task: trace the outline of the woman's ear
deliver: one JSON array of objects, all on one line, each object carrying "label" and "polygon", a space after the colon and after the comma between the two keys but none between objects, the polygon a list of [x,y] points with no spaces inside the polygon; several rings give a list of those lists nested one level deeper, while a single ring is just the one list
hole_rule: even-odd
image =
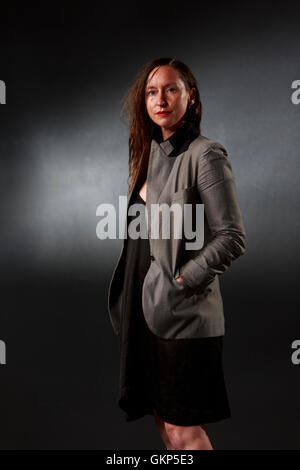
[{"label": "woman's ear", "polygon": [[196,91],[195,87],[193,87],[190,89],[189,96],[189,105],[192,106],[195,102],[195,97]]}]

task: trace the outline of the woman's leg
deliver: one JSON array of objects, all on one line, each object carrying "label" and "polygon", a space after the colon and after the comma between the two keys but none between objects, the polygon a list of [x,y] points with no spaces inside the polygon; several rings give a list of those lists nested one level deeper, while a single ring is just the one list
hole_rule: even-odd
[{"label": "woman's leg", "polygon": [[163,441],[165,445],[167,450],[173,450],[171,443],[166,432],[165,425],[165,423],[158,415],[155,408],[153,408],[153,410],[155,422],[159,430]]},{"label": "woman's leg", "polygon": [[155,420],[161,434],[164,443],[165,443],[167,450],[213,450],[211,443],[207,434],[205,424],[198,425],[192,426],[180,426],[169,423],[162,420],[157,414],[156,410],[153,408]]}]

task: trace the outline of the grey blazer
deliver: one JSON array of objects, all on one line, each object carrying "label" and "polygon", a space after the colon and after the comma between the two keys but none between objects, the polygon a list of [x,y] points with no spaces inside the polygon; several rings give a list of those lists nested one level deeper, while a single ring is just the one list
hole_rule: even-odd
[{"label": "grey blazer", "polygon": [[[160,143],[152,139],[148,165],[144,175],[141,167],[134,187],[128,196],[128,206],[132,195],[147,177],[146,208],[148,216],[148,231],[151,255],[150,267],[144,279],[142,294],[142,302],[145,319],[152,332],[161,338],[170,339],[210,337],[225,335],[225,324],[222,298],[219,283],[219,276],[229,268],[232,262],[245,252],[245,230],[237,197],[233,172],[226,149],[219,143],[200,135],[192,141],[184,152],[174,157],[170,156],[173,147],[169,139]],[[197,204],[204,204],[204,242],[202,248],[194,250],[186,250],[186,243],[192,241],[184,237],[175,239],[171,224],[170,238],[151,238],[151,204],[178,204],[182,209],[182,225],[184,218],[184,204],[191,204],[193,209]],[[127,294],[122,290],[127,239],[125,238],[108,290],[108,311],[115,334],[119,336],[122,317],[122,298]],[[182,277],[184,284],[175,280],[178,276]],[[196,216],[192,209],[192,218]]]}]

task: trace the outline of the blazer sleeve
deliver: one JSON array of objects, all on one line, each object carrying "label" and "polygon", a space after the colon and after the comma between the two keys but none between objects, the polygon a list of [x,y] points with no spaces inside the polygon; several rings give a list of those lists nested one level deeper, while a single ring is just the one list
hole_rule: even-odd
[{"label": "blazer sleeve", "polygon": [[204,206],[204,213],[210,228],[212,236],[209,242],[196,252],[195,256],[187,261],[179,270],[180,276],[187,285],[192,288],[197,288],[201,285],[206,286],[214,279],[216,274],[223,274],[230,266],[233,260],[245,253],[246,247],[245,243],[246,234],[236,192],[235,179],[226,149],[217,142],[213,142],[203,154],[199,157],[197,173],[197,186],[199,195]]}]

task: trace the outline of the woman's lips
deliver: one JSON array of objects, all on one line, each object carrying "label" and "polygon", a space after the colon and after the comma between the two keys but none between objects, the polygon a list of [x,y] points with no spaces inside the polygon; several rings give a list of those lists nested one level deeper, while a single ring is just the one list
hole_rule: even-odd
[{"label": "woman's lips", "polygon": [[165,115],[167,115],[171,112],[159,112],[156,114],[164,116]]}]

